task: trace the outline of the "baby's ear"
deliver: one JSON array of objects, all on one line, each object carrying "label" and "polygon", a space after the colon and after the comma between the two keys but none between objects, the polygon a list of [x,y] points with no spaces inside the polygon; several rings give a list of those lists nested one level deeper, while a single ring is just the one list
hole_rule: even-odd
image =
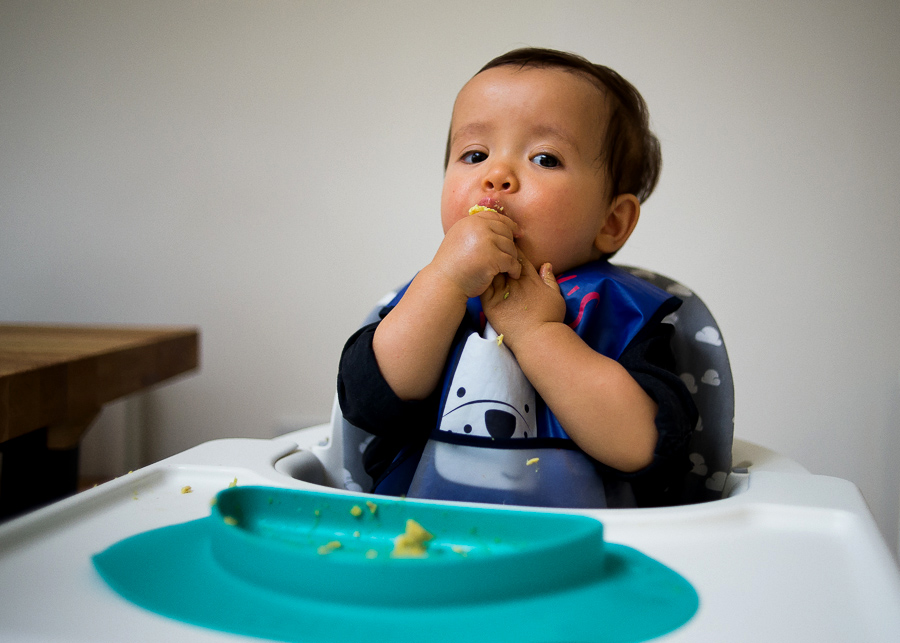
[{"label": "baby's ear", "polygon": [[598,233],[594,245],[605,255],[609,255],[618,251],[627,241],[637,224],[640,214],[640,203],[636,196],[629,194],[623,194],[614,198]]}]

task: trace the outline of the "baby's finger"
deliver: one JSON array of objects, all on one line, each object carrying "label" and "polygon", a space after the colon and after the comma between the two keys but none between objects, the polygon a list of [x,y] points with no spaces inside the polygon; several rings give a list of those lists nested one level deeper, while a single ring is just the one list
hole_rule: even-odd
[{"label": "baby's finger", "polygon": [[511,233],[513,238],[518,238],[522,236],[521,230],[518,224],[508,216],[493,210],[483,210],[470,216],[477,216],[490,221],[499,223]]},{"label": "baby's finger", "polygon": [[506,261],[506,266],[500,270],[507,274],[512,279],[518,279],[522,276],[523,264],[515,251],[513,253],[505,255]]},{"label": "baby's finger", "polygon": [[544,263],[540,269],[540,276],[543,282],[557,292],[560,292],[560,288],[552,269],[552,265],[549,263]]}]

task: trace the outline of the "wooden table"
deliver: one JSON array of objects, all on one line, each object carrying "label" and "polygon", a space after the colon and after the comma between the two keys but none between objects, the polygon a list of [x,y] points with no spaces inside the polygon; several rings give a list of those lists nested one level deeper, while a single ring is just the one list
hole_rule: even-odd
[{"label": "wooden table", "polygon": [[79,326],[0,325],[0,493],[0,518],[17,514],[74,492],[77,486],[78,446],[81,438],[106,403],[137,392],[198,367],[199,355],[199,331],[193,328],[93,327]]}]

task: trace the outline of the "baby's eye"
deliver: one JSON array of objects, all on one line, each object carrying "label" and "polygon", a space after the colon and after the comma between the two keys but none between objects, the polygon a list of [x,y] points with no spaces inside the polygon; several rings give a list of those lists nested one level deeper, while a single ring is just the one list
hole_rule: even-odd
[{"label": "baby's eye", "polygon": [[487,159],[488,156],[487,153],[480,151],[471,151],[464,154],[461,158],[462,162],[472,164],[476,164],[482,162]]},{"label": "baby's eye", "polygon": [[559,159],[552,155],[547,153],[540,153],[532,158],[532,162],[544,168],[554,168],[560,165]]}]

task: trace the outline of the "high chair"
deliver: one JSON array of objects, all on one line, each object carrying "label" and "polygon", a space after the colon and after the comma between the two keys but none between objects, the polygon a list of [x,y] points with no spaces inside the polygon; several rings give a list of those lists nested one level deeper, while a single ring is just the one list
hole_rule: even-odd
[{"label": "high chair", "polygon": [[[0,526],[0,640],[13,642],[236,641],[234,632],[283,640],[325,642],[418,640],[492,642],[515,630],[517,643],[649,639],[611,636],[620,620],[639,624],[654,612],[653,601],[633,598],[642,578],[663,578],[660,592],[687,581],[698,601],[686,621],[659,639],[670,643],[719,640],[783,642],[812,641],[900,641],[900,572],[856,486],[846,480],[813,474],[794,461],[761,446],[733,438],[734,387],[721,334],[703,302],[683,285],[654,273],[630,268],[633,273],[682,298],[673,345],[680,374],[694,396],[701,418],[691,439],[693,469],[683,505],[649,509],[571,509],[521,508],[389,498],[365,493],[372,486],[361,466],[360,450],[367,435],[344,421],[335,402],[330,423],[289,433],[273,440],[225,439],[208,442]],[[372,568],[339,556],[380,524],[391,527],[392,513],[438,526],[441,521],[460,538],[483,537],[488,549],[503,542],[495,528],[528,535],[502,568],[480,567],[480,551],[435,538],[447,557],[405,575],[403,563]],[[558,546],[551,557],[537,535],[566,541],[577,520],[577,530],[602,525],[602,545],[585,551],[611,571],[593,584],[579,576],[586,559]],[[625,550],[643,565],[626,591],[610,591],[576,609],[564,598],[584,587],[602,592],[606,579],[613,581]],[[131,590],[118,594],[101,580],[102,561],[117,552],[121,563],[134,569]],[[579,635],[540,628],[558,613],[582,627]],[[398,602],[374,595],[373,574],[383,573]],[[136,597],[155,581],[154,597],[172,608],[156,610]],[[289,543],[306,533],[318,538],[319,553]],[[218,610],[219,621],[208,623],[196,615],[200,606]],[[572,574],[580,580],[561,593],[551,584]],[[303,498],[296,511],[280,503],[287,496]],[[632,601],[632,610],[618,611],[619,600]],[[168,584],[158,585],[161,569],[171,576]],[[346,596],[336,578],[348,578]],[[433,598],[428,587],[442,578]]]}]

